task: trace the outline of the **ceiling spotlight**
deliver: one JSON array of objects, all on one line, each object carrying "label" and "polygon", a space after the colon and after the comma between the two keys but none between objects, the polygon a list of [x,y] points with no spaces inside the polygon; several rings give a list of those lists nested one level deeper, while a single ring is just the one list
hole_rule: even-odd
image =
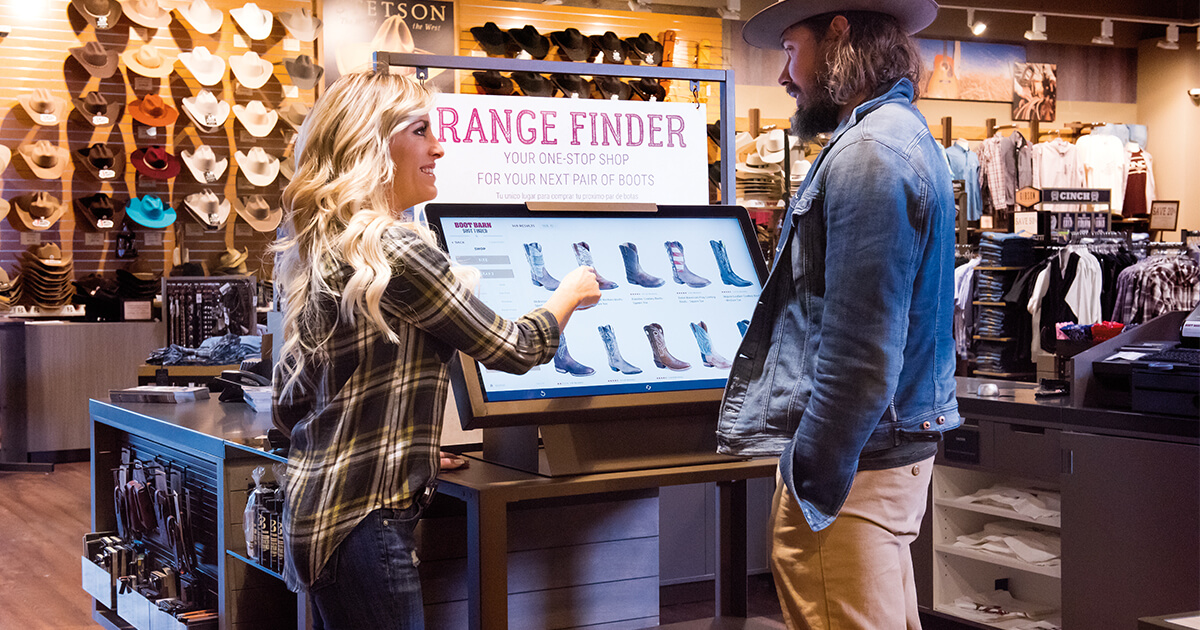
[{"label": "ceiling spotlight", "polygon": [[1114,45],[1114,40],[1112,39],[1113,31],[1113,21],[1106,18],[1102,20],[1100,36],[1095,37],[1092,39],[1092,43],[1098,45]]},{"label": "ceiling spotlight", "polygon": [[627,5],[630,11],[637,12],[650,12],[650,4],[649,0],[628,0]]},{"label": "ceiling spotlight", "polygon": [[1167,27],[1165,40],[1160,41],[1156,44],[1160,48],[1168,50],[1178,50],[1179,30],[1179,26],[1172,24]]},{"label": "ceiling spotlight", "polygon": [[975,9],[967,9],[967,25],[973,35],[978,36],[982,35],[987,30],[987,24],[983,22],[975,20]]},{"label": "ceiling spotlight", "polygon": [[1033,16],[1032,23],[1032,30],[1028,30],[1024,34],[1025,39],[1032,41],[1044,41],[1047,39],[1046,32],[1046,17],[1042,14],[1038,13]]}]

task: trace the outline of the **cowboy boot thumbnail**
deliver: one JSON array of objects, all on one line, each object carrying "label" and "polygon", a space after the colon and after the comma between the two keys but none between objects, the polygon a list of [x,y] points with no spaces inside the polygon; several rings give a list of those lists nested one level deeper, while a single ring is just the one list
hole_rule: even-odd
[{"label": "cowboy boot thumbnail", "polygon": [[705,366],[726,369],[731,368],[731,363],[716,352],[713,348],[707,327],[705,323],[702,321],[698,323],[691,323],[690,326],[695,336],[700,349],[703,362]]},{"label": "cowboy boot thumbnail", "polygon": [[567,345],[565,335],[560,335],[560,343],[553,360],[555,370],[561,373],[568,373],[574,376],[587,376],[593,374],[595,370],[578,362],[571,357],[567,349]]},{"label": "cowboy boot thumbnail", "polygon": [[720,272],[721,279],[724,284],[739,287],[750,287],[752,283],[736,275],[732,270],[727,253],[722,241],[710,240],[710,244],[713,250]]},{"label": "cowboy boot thumbnail", "polygon": [[[585,242],[573,243],[573,246],[578,264],[582,266],[587,266],[595,269],[595,265],[592,258],[589,245]],[[597,271],[596,275],[600,290],[607,290],[617,288],[619,285],[602,277]]]},{"label": "cowboy boot thumbnail", "polygon": [[610,368],[614,371],[618,371],[624,374],[637,374],[643,371],[639,368],[634,366],[623,359],[620,353],[615,335],[611,325],[604,325],[598,327],[602,339],[606,347],[608,360]]},{"label": "cowboy boot thumbnail", "polygon": [[655,365],[660,368],[669,369],[675,371],[682,371],[691,368],[690,364],[680,360],[671,355],[666,347],[663,328],[658,323],[653,323],[643,328],[648,338],[653,352]]},{"label": "cowboy boot thumbnail", "polygon": [[750,324],[750,320],[739,320],[736,324],[742,336],[744,336]]},{"label": "cowboy boot thumbnail", "polygon": [[643,270],[640,264],[638,252],[636,245],[629,243],[624,243],[619,246],[624,262],[626,271],[627,279],[630,283],[642,286],[648,288],[653,288],[661,286],[666,282],[663,279],[650,275]]},{"label": "cowboy boot thumbnail", "polygon": [[687,268],[681,243],[674,241],[669,241],[664,243],[670,259],[671,263],[673,278],[676,283],[683,284],[693,288],[699,288],[709,285],[710,281],[693,273]]},{"label": "cowboy boot thumbnail", "polygon": [[556,290],[559,286],[559,281],[555,279],[546,271],[541,247],[539,243],[535,242],[534,243],[524,244],[524,246],[531,271],[531,279],[534,285],[538,286],[542,286],[551,291]]}]

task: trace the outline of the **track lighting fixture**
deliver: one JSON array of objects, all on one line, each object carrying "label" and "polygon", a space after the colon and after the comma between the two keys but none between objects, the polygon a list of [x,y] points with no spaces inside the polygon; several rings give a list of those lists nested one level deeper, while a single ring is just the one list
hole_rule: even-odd
[{"label": "track lighting fixture", "polygon": [[1157,47],[1167,50],[1178,50],[1179,30],[1179,25],[1172,24],[1167,26],[1166,35],[1165,39],[1158,42]]},{"label": "track lighting fixture", "polygon": [[717,14],[724,20],[741,20],[740,10],[741,0],[726,0],[726,7],[717,7],[716,10]]},{"label": "track lighting fixture", "polygon": [[637,12],[650,12],[650,4],[649,0],[628,0],[627,5],[630,11]]},{"label": "track lighting fixture", "polygon": [[1092,43],[1098,45],[1106,45],[1110,46],[1114,45],[1114,40],[1112,39],[1113,31],[1113,20],[1104,17],[1101,24],[1101,35],[1092,39]]},{"label": "track lighting fixture", "polygon": [[982,35],[987,30],[987,24],[981,21],[975,21],[975,9],[967,9],[967,25],[973,35],[978,36]]},{"label": "track lighting fixture", "polygon": [[1047,39],[1046,32],[1046,16],[1040,13],[1033,15],[1032,26],[1032,30],[1025,31],[1024,38],[1031,41],[1044,41]]}]

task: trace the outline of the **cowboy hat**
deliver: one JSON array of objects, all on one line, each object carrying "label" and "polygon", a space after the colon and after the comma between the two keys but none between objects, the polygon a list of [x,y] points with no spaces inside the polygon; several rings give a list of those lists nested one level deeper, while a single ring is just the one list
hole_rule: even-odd
[{"label": "cowboy hat", "polygon": [[87,93],[82,99],[78,98],[73,99],[75,111],[89,124],[95,127],[111,125],[119,121],[123,105],[120,101],[110,103],[99,91]]},{"label": "cowboy hat", "polygon": [[155,0],[121,0],[124,14],[137,24],[144,27],[153,28],[159,28],[169,26],[171,19],[170,11],[164,10]]},{"label": "cowboy hat", "polygon": [[286,179],[290,180],[293,179],[295,166],[295,155],[288,155],[286,158],[280,161],[280,175]]},{"label": "cowboy hat", "polygon": [[129,106],[129,110],[134,120],[149,126],[160,127],[172,124],[177,120],[178,111],[171,107],[159,94],[148,94],[144,98],[133,101]]},{"label": "cowboy hat", "polygon": [[274,67],[272,63],[262,58],[256,53],[252,51],[247,51],[242,55],[229,58],[229,64],[234,76],[242,86],[253,89],[261,88],[273,74]]},{"label": "cowboy hat", "polygon": [[287,123],[298,130],[303,123],[309,112],[309,108],[304,103],[292,101],[278,111],[279,117]]},{"label": "cowboy hat", "polygon": [[[403,53],[430,54],[431,52],[416,48],[410,29],[401,16],[393,15],[385,20],[380,26],[370,43],[347,44],[338,50],[337,63],[340,74],[347,74],[364,67],[371,62],[373,52],[380,51]],[[404,74],[415,74],[415,68],[395,68],[393,72]],[[429,79],[438,74],[444,69],[436,68],[429,68]]]},{"label": "cowboy hat", "polygon": [[509,95],[513,94],[513,80],[504,76],[497,70],[489,70],[487,71],[478,71],[471,73],[475,79],[477,88],[480,93],[491,95]]},{"label": "cowboy hat", "polygon": [[253,137],[264,137],[270,134],[277,124],[279,114],[273,110],[268,110],[261,101],[255,100],[244,106],[235,103],[232,108],[235,116]]},{"label": "cowboy hat", "polygon": [[785,134],[784,130],[779,128],[770,130],[765,133],[759,135],[756,139],[756,149],[758,154],[765,163],[778,164],[782,162],[786,156],[785,145]]},{"label": "cowboy hat", "polygon": [[231,208],[229,201],[218,198],[211,190],[206,189],[200,192],[189,195],[184,199],[183,205],[196,220],[207,230],[216,230],[221,228],[229,217]]},{"label": "cowboy hat", "polygon": [[548,38],[538,33],[535,27],[528,24],[519,29],[509,29],[508,32],[514,41],[527,53],[535,59],[544,59],[548,53],[550,44]]},{"label": "cowboy hat", "polygon": [[240,171],[251,184],[260,187],[268,185],[276,179],[279,171],[279,159],[268,154],[260,147],[254,147],[245,153],[239,151],[235,152],[235,160]]},{"label": "cowboy hat", "polygon": [[470,27],[470,31],[483,50],[489,55],[508,56],[516,49],[517,45],[508,33],[502,30],[493,22],[488,22],[481,26]]},{"label": "cowboy hat", "polygon": [[71,4],[91,25],[100,30],[110,29],[117,21],[122,13],[121,5],[115,0],[71,0]]},{"label": "cowboy hat", "polygon": [[112,76],[116,71],[118,63],[118,54],[114,51],[107,50],[101,43],[93,41],[87,43],[80,47],[68,48],[70,53],[88,72],[91,76],[99,78],[107,78]]},{"label": "cowboy hat", "polygon": [[21,145],[18,151],[34,174],[41,179],[57,179],[61,177],[69,160],[69,149],[51,144],[49,141],[42,140],[33,143]]},{"label": "cowboy hat", "polygon": [[311,89],[321,80],[324,70],[321,66],[314,64],[310,56],[302,54],[295,58],[284,58],[284,65],[294,85],[304,89]]},{"label": "cowboy hat", "polygon": [[744,26],[742,33],[745,41],[755,47],[769,49],[782,49],[781,37],[783,33],[793,25],[818,15],[847,11],[867,11],[887,14],[896,18],[904,32],[915,34],[931,24],[937,16],[938,6],[934,0],[781,0],[757,12]]},{"label": "cowboy hat", "polygon": [[[9,202],[1,198],[0,199],[0,220],[3,220],[5,216],[7,216],[9,212],[11,207]],[[5,288],[2,281],[4,279],[0,279],[0,290],[3,290]]]},{"label": "cowboy hat", "polygon": [[224,15],[222,11],[212,8],[206,0],[193,0],[186,6],[182,6],[178,10],[187,22],[197,31],[204,34],[214,34],[222,27]]},{"label": "cowboy hat", "polygon": [[552,32],[549,37],[557,47],[560,58],[567,61],[588,61],[592,56],[594,48],[591,38],[582,34],[577,28],[571,27],[563,31]]},{"label": "cowboy hat", "polygon": [[612,31],[608,31],[601,35],[594,35],[590,36],[592,42],[594,46],[602,51],[603,55],[603,62],[613,64],[623,64],[627,53],[625,42]]},{"label": "cowboy hat", "polygon": [[616,77],[608,76],[595,76],[592,81],[599,98],[607,100],[615,99],[622,100],[629,100],[632,95],[632,88],[627,84]]},{"label": "cowboy hat", "polygon": [[91,228],[101,231],[105,231],[119,226],[126,213],[123,205],[115,203],[111,197],[104,193],[96,193],[91,195],[75,198],[74,203],[77,210],[87,219],[86,223]]},{"label": "cowboy hat", "polygon": [[663,45],[656,41],[649,33],[642,32],[635,38],[625,38],[625,42],[631,58],[635,64],[645,63],[649,65],[661,65],[663,56]]},{"label": "cowboy hat", "polygon": [[173,55],[161,53],[154,45],[146,44],[135,50],[127,48],[120,56],[130,70],[140,75],[153,78],[161,78],[169,76],[174,70],[174,65],[177,58]]},{"label": "cowboy hat", "polygon": [[666,97],[666,90],[658,80],[644,77],[634,81],[630,81],[629,84],[636,96],[645,101],[664,101]]},{"label": "cowboy hat", "polygon": [[100,181],[106,181],[116,179],[124,174],[125,168],[124,149],[118,146],[116,152],[105,143],[97,143],[90,146],[77,150],[76,155],[80,163],[84,166],[84,170]]},{"label": "cowboy hat", "polygon": [[19,224],[26,229],[40,231],[49,229],[66,211],[66,205],[59,201],[59,199],[45,192],[23,194],[11,199],[15,215],[19,220]]},{"label": "cowboy hat", "polygon": [[67,111],[67,102],[62,98],[52,94],[46,88],[38,88],[29,93],[19,95],[17,98],[21,106],[35,124],[43,126],[54,126],[61,122]]},{"label": "cowboy hat", "polygon": [[135,151],[130,155],[130,160],[139,173],[154,179],[167,180],[176,176],[179,172],[181,166],[178,158],[166,151],[163,147],[155,145],[143,150],[141,149]]},{"label": "cowboy hat", "polygon": [[203,89],[194,97],[185,97],[182,102],[182,108],[200,131],[206,133],[212,133],[220,129],[227,119],[231,111],[230,105],[226,102],[217,100],[209,90]]},{"label": "cowboy hat", "polygon": [[260,195],[254,194],[244,200],[234,199],[233,206],[237,214],[257,231],[262,232],[270,232],[277,228],[281,220],[283,213],[281,208],[273,207]]},{"label": "cowboy hat", "polygon": [[520,71],[510,73],[512,78],[520,88],[522,93],[526,96],[553,97],[557,91],[555,84],[544,76],[539,73]]},{"label": "cowboy hat", "polygon": [[748,155],[745,163],[738,163],[735,167],[735,172],[759,175],[764,175],[777,174],[782,172],[782,168],[776,163],[769,163],[764,161],[758,152],[753,152]]},{"label": "cowboy hat", "polygon": [[557,73],[551,75],[551,79],[567,98],[581,98],[586,99],[591,98],[591,90],[589,82],[578,75],[561,74]]},{"label": "cowboy hat", "polygon": [[131,198],[126,208],[127,215],[134,221],[144,227],[155,229],[167,227],[176,221],[176,214],[175,210],[165,205],[159,197],[152,195],[146,195],[140,198]]},{"label": "cowboy hat", "polygon": [[189,153],[186,149],[181,152],[181,159],[197,181],[203,184],[215,184],[224,173],[228,165],[228,158],[222,158],[218,160],[212,148],[207,145],[200,145],[194,153]]},{"label": "cowboy hat", "polygon": [[277,16],[279,21],[284,25],[286,30],[297,40],[309,42],[314,41],[321,31],[322,20],[314,16],[310,8],[301,8],[281,13]]},{"label": "cowboy hat", "polygon": [[269,36],[273,26],[273,16],[271,12],[261,8],[253,2],[249,2],[239,8],[235,8],[229,11],[235,22],[252,40],[263,40]]},{"label": "cowboy hat", "polygon": [[245,263],[248,258],[248,249],[244,248],[240,251],[234,248],[228,248],[219,256],[219,265],[218,270],[222,270],[231,271],[235,273],[246,273],[246,268]]},{"label": "cowboy hat", "polygon": [[210,53],[206,46],[201,45],[194,48],[189,52],[180,53],[179,59],[187,70],[192,74],[201,85],[208,86],[219,84],[225,75],[226,63],[224,59]]},{"label": "cowboy hat", "polygon": [[6,169],[11,160],[11,151],[8,147],[4,145],[0,145],[0,172]]}]

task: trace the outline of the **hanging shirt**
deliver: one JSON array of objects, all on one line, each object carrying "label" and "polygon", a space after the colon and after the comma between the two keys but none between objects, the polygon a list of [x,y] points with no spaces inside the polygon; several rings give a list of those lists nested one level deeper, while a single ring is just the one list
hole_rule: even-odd
[{"label": "hanging shirt", "polygon": [[951,170],[953,179],[965,181],[966,201],[966,211],[968,220],[975,221],[980,219],[982,214],[982,202],[980,182],[980,160],[977,154],[958,143],[954,143],[945,151]]},{"label": "hanging shirt", "polygon": [[[1060,138],[1057,138],[1049,142],[1036,144],[1032,149],[1033,161],[1033,187],[1041,189],[1046,188],[1084,188],[1084,171],[1078,159],[1076,146]],[[1052,211],[1077,212],[1082,208],[1077,204],[1062,204],[1047,207]]]},{"label": "hanging shirt", "polygon": [[1112,193],[1112,211],[1116,214],[1121,214],[1123,210],[1126,154],[1123,142],[1119,138],[1109,135],[1085,135],[1076,142],[1077,158],[1082,164],[1085,174],[1085,187],[1096,189],[1109,189]]},{"label": "hanging shirt", "polygon": [[1127,145],[1134,150],[1128,153],[1128,159],[1126,169],[1126,187],[1123,204],[1122,215],[1128,217],[1149,215],[1150,206],[1156,195],[1155,185],[1152,170],[1152,157],[1148,152],[1133,145]]}]

